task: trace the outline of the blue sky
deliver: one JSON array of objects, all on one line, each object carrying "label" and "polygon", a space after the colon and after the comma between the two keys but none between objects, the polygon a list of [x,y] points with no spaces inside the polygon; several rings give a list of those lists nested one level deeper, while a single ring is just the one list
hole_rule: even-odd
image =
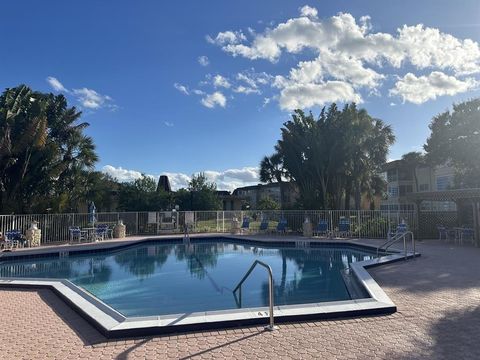
[{"label": "blue sky", "polygon": [[100,158],[98,167],[124,180],[134,179],[141,172],[155,176],[168,172],[175,187],[183,186],[193,172],[205,171],[223,189],[258,182],[256,168],[263,155],[270,154],[291,109],[301,107],[317,113],[323,104],[356,100],[372,114],[393,126],[397,139],[389,156],[392,160],[406,152],[419,149],[428,135],[428,125],[432,116],[448,108],[452,103],[479,96],[480,50],[480,1],[470,1],[309,1],[191,1],[171,2],[149,1],[39,1],[7,2],[3,4],[0,31],[5,35],[0,58],[0,87],[5,88],[24,83],[38,90],[65,94],[71,103],[84,111],[83,118],[91,124],[88,133],[94,137]]}]

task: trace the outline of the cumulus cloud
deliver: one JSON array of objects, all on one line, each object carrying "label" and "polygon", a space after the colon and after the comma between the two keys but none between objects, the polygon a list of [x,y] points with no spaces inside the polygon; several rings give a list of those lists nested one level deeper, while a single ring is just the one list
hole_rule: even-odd
[{"label": "cumulus cloud", "polygon": [[295,83],[289,84],[282,89],[280,93],[279,102],[281,109],[286,110],[293,110],[299,108],[307,108],[336,101],[361,103],[362,99],[360,95],[356,93],[353,87],[348,83],[340,81],[328,81],[324,83],[319,83],[297,84]]},{"label": "cumulus cloud", "polygon": [[111,176],[121,182],[130,182],[142,177],[142,173],[138,171],[132,170],[128,170],[121,167],[116,167],[109,165],[107,165],[102,168],[102,172],[103,172]]},{"label": "cumulus cloud", "polygon": [[318,12],[316,8],[311,7],[307,5],[305,5],[299,9],[300,11],[300,15],[306,17],[308,17],[317,18]]},{"label": "cumulus cloud", "polygon": [[219,75],[214,76],[213,80],[213,84],[215,87],[219,87],[230,88],[231,85],[227,78],[223,77],[224,76],[217,74]]},{"label": "cumulus cloud", "polygon": [[[233,191],[235,188],[245,186],[258,184],[260,182],[259,177],[259,170],[255,167],[244,167],[239,169],[233,168],[222,171],[206,170],[204,173],[209,181],[216,182],[218,190],[224,190]],[[134,181],[142,176],[141,171],[132,170],[128,170],[121,167],[116,167],[109,165],[105,165],[102,170],[105,173],[110,175],[119,181],[124,182]],[[167,175],[173,190],[177,190],[181,188],[187,188],[192,176],[179,172],[163,172],[159,175]],[[159,176],[146,175],[158,180]]]},{"label": "cumulus cloud", "polygon": [[46,79],[48,83],[53,89],[54,90],[60,92],[69,92],[60,81],[57,78],[50,76]]},{"label": "cumulus cloud", "polygon": [[221,92],[217,91],[215,92],[207,95],[203,98],[202,98],[201,102],[205,107],[210,108],[215,108],[216,106],[225,107],[226,105],[226,98]]},{"label": "cumulus cloud", "polygon": [[[206,39],[211,43],[217,45],[225,52],[235,57],[240,56],[251,60],[264,59],[274,63],[279,62],[283,54],[313,54],[311,59],[303,59],[286,74],[268,75],[259,79],[243,72],[238,74],[231,88],[233,92],[262,94],[265,86],[271,86],[280,93],[271,97],[278,100],[281,108],[287,110],[297,107],[307,107],[323,105],[328,102],[354,101],[361,102],[364,96],[381,95],[380,90],[386,79],[396,75],[399,69],[406,66],[421,73],[415,75],[411,73],[398,80],[390,94],[402,96],[404,100],[419,103],[444,95],[452,95],[473,89],[480,73],[480,45],[471,39],[460,39],[437,29],[419,24],[411,26],[405,24],[393,33],[373,32],[372,19],[367,15],[356,18],[347,13],[340,13],[332,17],[320,19],[316,8],[306,5],[299,9],[299,16],[277,24],[271,24],[262,31],[249,31],[248,40],[242,31],[225,31]],[[428,70],[430,75],[423,75]]]},{"label": "cumulus cloud", "polygon": [[418,77],[411,73],[406,74],[405,76],[397,81],[393,89],[390,90],[390,95],[395,96],[401,96],[404,101],[408,101],[417,104],[421,104],[429,100],[435,99],[439,96],[448,95],[452,96],[472,89],[477,86],[478,83],[472,78],[467,78],[463,81],[438,71],[435,71],[426,76],[420,76]]},{"label": "cumulus cloud", "polygon": [[187,87],[183,85],[178,83],[174,83],[174,88],[185,95],[189,95],[189,92]]},{"label": "cumulus cloud", "polygon": [[209,58],[206,56],[200,56],[199,58],[198,56],[198,60],[197,58],[199,64],[203,66],[208,66],[210,63]]},{"label": "cumulus cloud", "polygon": [[164,125],[168,127],[173,127],[174,125],[172,122],[164,121]]},{"label": "cumulus cloud", "polygon": [[[480,72],[480,49],[479,44],[469,39],[462,40],[441,32],[437,29],[428,27],[421,24],[413,26],[405,25],[397,31],[397,36],[382,32],[372,33],[369,16],[362,16],[358,24],[352,15],[347,13],[341,13],[323,20],[305,16],[290,19],[272,29],[268,29],[263,33],[257,34],[249,44],[234,42],[217,43],[225,51],[235,56],[242,56],[252,59],[262,58],[272,61],[277,61],[282,52],[297,53],[304,49],[309,48],[320,53],[324,51],[331,51],[335,55],[344,54],[369,63],[387,62],[391,65],[397,67],[406,61],[419,68],[425,68],[433,66],[443,69],[452,69],[458,74],[468,74]],[[313,14],[312,8],[304,6],[301,10],[301,15],[308,13]]]},{"label": "cumulus cloud", "polygon": [[218,45],[235,44],[237,44],[241,42],[246,40],[246,36],[240,31],[226,31],[224,32],[219,32],[215,38],[210,37],[212,36],[207,35],[206,38],[207,42]]}]

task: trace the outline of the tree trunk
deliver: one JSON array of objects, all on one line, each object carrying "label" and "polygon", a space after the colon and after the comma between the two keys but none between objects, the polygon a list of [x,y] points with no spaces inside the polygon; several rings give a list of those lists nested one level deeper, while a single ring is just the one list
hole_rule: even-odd
[{"label": "tree trunk", "polygon": [[350,210],[350,203],[352,186],[352,182],[348,180],[347,179],[345,190],[345,207],[344,205],[345,210]]},{"label": "tree trunk", "polygon": [[359,183],[357,183],[355,187],[355,208],[356,210],[360,210],[361,204],[361,187]]}]

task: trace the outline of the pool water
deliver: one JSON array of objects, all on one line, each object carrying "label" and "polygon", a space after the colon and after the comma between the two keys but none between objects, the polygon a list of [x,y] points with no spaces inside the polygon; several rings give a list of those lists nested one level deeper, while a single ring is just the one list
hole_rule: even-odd
[{"label": "pool water", "polygon": [[[374,253],[358,248],[326,245],[304,249],[278,245],[272,246],[244,243],[236,243],[229,239],[213,239],[196,242],[192,239],[191,243],[150,241],[119,250],[81,255],[72,254],[64,258],[54,257],[34,258],[0,263],[0,277],[64,278],[81,287],[126,316],[146,316],[232,309],[241,307],[232,291],[255,259],[260,259],[271,266],[274,278],[275,305],[288,305],[352,299],[341,273],[353,262],[374,258]],[[268,306],[268,276],[264,268],[256,267],[242,287],[241,308]]]}]

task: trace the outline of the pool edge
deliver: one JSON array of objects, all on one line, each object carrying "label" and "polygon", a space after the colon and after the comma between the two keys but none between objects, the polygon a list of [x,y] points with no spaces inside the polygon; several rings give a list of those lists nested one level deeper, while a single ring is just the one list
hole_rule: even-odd
[{"label": "pool edge", "polygon": [[[267,324],[269,319],[266,313],[269,307],[251,309],[201,312],[180,316],[176,319],[170,315],[139,318],[125,317],[118,312],[84,290],[67,280],[55,279],[34,279],[2,278],[0,282],[0,288],[47,288],[51,290],[107,338],[116,338],[185,332]],[[276,306],[274,311],[276,323],[361,316],[396,313],[397,308],[384,291],[368,273],[367,269],[405,259],[402,254],[392,254],[375,259],[352,263],[350,267],[357,278],[370,295],[371,299],[341,301],[325,303],[282,306]],[[273,240],[252,239],[245,236],[226,236],[222,233],[223,238],[261,243],[271,244]],[[371,250],[374,246],[358,243],[352,244],[351,240],[321,241],[325,243],[334,243],[338,245],[353,245]],[[282,241],[276,237],[274,242],[295,242],[295,238]],[[154,238],[147,238],[133,243],[159,240]],[[420,256],[420,254],[408,253],[408,258]],[[110,250],[117,246],[108,246]],[[126,243],[119,243],[120,248]]]}]

